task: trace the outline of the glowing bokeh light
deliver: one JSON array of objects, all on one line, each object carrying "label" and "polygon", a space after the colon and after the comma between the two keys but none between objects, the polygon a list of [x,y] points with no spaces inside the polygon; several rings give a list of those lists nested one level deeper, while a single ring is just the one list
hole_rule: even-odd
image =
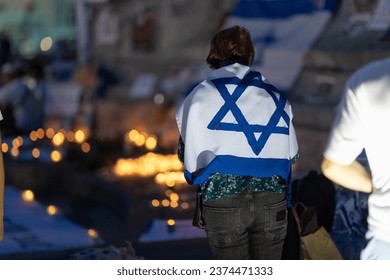
[{"label": "glowing bokeh light", "polygon": [[30,135],[30,138],[33,142],[37,140],[38,139],[37,132],[35,131],[31,131],[29,137]]},{"label": "glowing bokeh light", "polygon": [[88,229],[88,235],[93,238],[97,238],[98,236],[98,234],[96,230],[94,229]]},{"label": "glowing bokeh light", "polygon": [[38,148],[34,148],[32,151],[32,156],[35,158],[39,158],[40,156],[40,150]]},{"label": "glowing bokeh light", "polygon": [[24,190],[22,193],[22,199],[27,202],[31,202],[34,201],[35,197],[35,196],[33,192],[34,191],[28,190]]},{"label": "glowing bokeh light", "polygon": [[40,128],[35,132],[37,133],[37,137],[40,139],[43,139],[45,137],[45,133],[44,129]]},{"label": "glowing bokeh light", "polygon": [[42,39],[40,43],[40,47],[43,52],[49,51],[52,47],[53,45],[53,41],[51,37],[47,36]]},{"label": "glowing bokeh light", "polygon": [[179,199],[179,197],[177,193],[172,193],[170,196],[171,201],[178,201]]},{"label": "glowing bokeh light", "polygon": [[66,137],[69,142],[74,142],[75,140],[75,133],[73,131],[69,131],[66,133]]},{"label": "glowing bokeh light", "polygon": [[164,94],[160,93],[156,93],[153,99],[153,100],[155,104],[160,105],[164,103],[165,99]]},{"label": "glowing bokeh light", "polygon": [[48,139],[52,139],[54,137],[55,133],[54,129],[52,128],[48,128],[46,131],[46,136]]},{"label": "glowing bokeh light", "polygon": [[171,204],[170,203],[168,199],[164,199],[165,200],[162,200],[161,204],[163,205],[161,206],[167,207]]},{"label": "glowing bokeh light", "polygon": [[11,155],[14,157],[18,157],[19,155],[19,149],[14,147],[11,149]]},{"label": "glowing bokeh light", "polygon": [[86,137],[85,138],[85,133],[81,130],[77,130],[75,133],[75,140],[77,143],[81,143],[84,142]]},{"label": "glowing bokeh light", "polygon": [[16,137],[15,139],[13,139],[12,143],[15,148],[18,148],[22,146],[24,141],[23,142],[23,138],[20,136]]},{"label": "glowing bokeh light", "polygon": [[86,142],[85,142],[81,144],[81,150],[85,153],[86,153],[90,152],[91,148],[90,144]]},{"label": "glowing bokeh light", "polygon": [[144,145],[146,140],[145,136],[141,134],[139,134],[137,138],[134,142],[136,146],[140,146],[139,147]]},{"label": "glowing bokeh light", "polygon": [[61,161],[62,157],[61,153],[57,150],[53,150],[55,151],[52,151],[51,155],[51,159],[53,162],[57,162]]},{"label": "glowing bokeh light", "polygon": [[136,141],[137,137],[138,137],[139,133],[138,131],[133,129],[134,130],[131,130],[128,134],[128,136],[129,140],[133,142]]},{"label": "glowing bokeh light", "polygon": [[57,207],[53,205],[49,205],[46,210],[48,211],[46,212],[50,215],[54,215],[58,213],[58,209]]},{"label": "glowing bokeh light", "polygon": [[3,153],[7,153],[9,149],[8,144],[4,143],[3,142],[1,148]]},{"label": "glowing bokeh light", "polygon": [[[126,159],[118,159],[113,168],[114,173],[118,176],[155,176],[155,181],[160,184],[164,184],[168,179],[172,181],[173,179],[176,183],[180,183],[184,180],[184,176],[182,171],[183,167],[175,154],[173,155],[162,155],[149,152],[141,157],[133,159],[132,158]],[[160,174],[161,170],[167,171],[168,170],[174,170],[165,174]],[[170,173],[174,173],[170,175]]]},{"label": "glowing bokeh light", "polygon": [[168,197],[170,197],[173,192],[171,189],[169,189],[165,191],[165,195]]},{"label": "glowing bokeh light", "polygon": [[176,201],[172,201],[171,200],[170,205],[172,208],[177,208],[178,206],[178,202]]},{"label": "glowing bokeh light", "polygon": [[164,183],[169,187],[174,187],[176,183],[175,182],[174,180],[169,180]]},{"label": "glowing bokeh light", "polygon": [[65,135],[61,132],[59,132],[55,134],[52,139],[52,143],[56,146],[60,146],[64,143],[65,139]]},{"label": "glowing bokeh light", "polygon": [[147,150],[151,151],[155,149],[157,145],[157,140],[155,136],[151,136],[146,139],[145,146]]},{"label": "glowing bokeh light", "polygon": [[159,200],[155,199],[153,199],[151,203],[153,207],[157,207],[161,205],[160,204]]}]

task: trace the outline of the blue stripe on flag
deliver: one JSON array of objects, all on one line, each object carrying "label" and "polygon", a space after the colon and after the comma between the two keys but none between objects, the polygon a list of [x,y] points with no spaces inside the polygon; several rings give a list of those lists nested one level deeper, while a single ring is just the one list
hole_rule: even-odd
[{"label": "blue stripe on flag", "polygon": [[335,9],[340,1],[338,0],[317,1],[313,0],[240,0],[232,12],[232,16],[248,18],[255,18],[259,17],[264,18],[286,18],[298,14],[308,14],[313,12],[319,9],[331,11]]},{"label": "blue stripe on flag", "polygon": [[291,163],[289,159],[279,159],[257,158],[245,158],[228,155],[218,155],[202,171],[198,176],[193,176],[187,169],[184,174],[188,183],[192,185],[198,185],[206,182],[209,176],[213,173],[231,174],[241,176],[248,176],[268,178],[278,174],[287,181],[289,178],[291,167]]}]

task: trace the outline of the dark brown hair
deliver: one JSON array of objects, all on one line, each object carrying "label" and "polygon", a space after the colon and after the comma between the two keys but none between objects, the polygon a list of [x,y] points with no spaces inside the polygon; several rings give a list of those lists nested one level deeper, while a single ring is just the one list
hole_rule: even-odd
[{"label": "dark brown hair", "polygon": [[220,68],[223,64],[227,62],[239,60],[243,63],[248,66],[252,65],[255,53],[253,45],[250,34],[248,30],[242,27],[238,26],[233,26],[233,27],[222,30],[215,35],[211,41],[210,50],[206,60],[211,69],[215,69]]}]

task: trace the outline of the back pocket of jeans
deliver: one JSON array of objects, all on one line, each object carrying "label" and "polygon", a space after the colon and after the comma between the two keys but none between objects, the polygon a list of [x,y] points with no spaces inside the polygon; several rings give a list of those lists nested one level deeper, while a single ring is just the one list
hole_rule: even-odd
[{"label": "back pocket of jeans", "polygon": [[221,208],[211,207],[203,205],[204,210],[203,214],[203,218],[205,223],[205,228],[209,241],[216,246],[225,246],[230,244],[234,241],[238,234],[240,229],[240,212],[238,208]]},{"label": "back pocket of jeans", "polygon": [[286,201],[284,200],[279,202],[267,205],[264,206],[265,212],[265,227],[266,237],[268,240],[277,241],[285,238],[287,231],[287,212]]}]

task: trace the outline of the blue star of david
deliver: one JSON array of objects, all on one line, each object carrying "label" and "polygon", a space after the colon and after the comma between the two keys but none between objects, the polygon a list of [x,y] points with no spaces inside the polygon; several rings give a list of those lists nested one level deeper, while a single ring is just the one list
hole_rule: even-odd
[{"label": "blue star of david", "polygon": [[[286,100],[281,94],[279,100],[276,95],[277,89],[271,85],[264,82],[261,78],[260,73],[252,71],[245,76],[242,80],[236,77],[230,78],[221,78],[212,80],[213,84],[214,84],[225,102],[208,125],[207,128],[211,130],[217,130],[243,132],[247,139],[248,143],[255,154],[259,155],[271,134],[289,134],[289,127],[290,119],[288,115],[284,110]],[[277,107],[266,125],[254,124],[249,124],[236,102],[245,91],[248,86],[255,86],[264,89],[272,98],[276,106]],[[223,119],[230,110],[238,123],[230,123],[222,122]],[[237,85],[232,94],[228,93],[227,84]],[[287,127],[278,127],[277,125],[281,118],[286,122]],[[260,137],[256,139],[255,133],[261,133]]]}]

